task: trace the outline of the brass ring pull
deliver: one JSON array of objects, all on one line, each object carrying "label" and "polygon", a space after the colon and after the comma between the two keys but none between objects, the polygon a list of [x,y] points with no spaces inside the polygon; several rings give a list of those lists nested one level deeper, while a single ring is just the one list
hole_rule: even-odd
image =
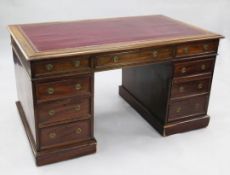
[{"label": "brass ring pull", "polygon": [[76,111],[80,111],[81,107],[80,105],[77,105],[75,108]]},{"label": "brass ring pull", "polygon": [[51,110],[48,112],[49,116],[53,116],[55,114],[55,110]]},{"label": "brass ring pull", "polygon": [[119,57],[118,56],[114,56],[113,59],[114,64],[115,63],[119,61]]},{"label": "brass ring pull", "polygon": [[52,70],[54,66],[52,64],[48,64],[45,66],[47,71],[51,71]]},{"label": "brass ring pull", "polygon": [[49,132],[49,138],[52,139],[56,138],[56,133],[55,132],[51,132],[50,134]]},{"label": "brass ring pull", "polygon": [[74,65],[76,68],[80,66],[80,60],[76,60],[75,62],[74,60]]},{"label": "brass ring pull", "polygon": [[181,107],[177,107],[176,112],[179,113],[180,113],[182,108]]},{"label": "brass ring pull", "polygon": [[156,58],[158,55],[158,51],[156,50],[154,50],[153,53],[152,53],[154,58]]},{"label": "brass ring pull", "polygon": [[186,73],[186,67],[184,67],[181,69],[181,73]]},{"label": "brass ring pull", "polygon": [[50,87],[47,89],[48,94],[51,95],[54,93],[54,88]]},{"label": "brass ring pull", "polygon": [[204,44],[203,46],[203,50],[206,51],[207,51],[209,46],[207,45],[209,44]]},{"label": "brass ring pull", "polygon": [[82,129],[81,128],[77,128],[76,130],[76,134],[80,134],[82,131]]},{"label": "brass ring pull", "polygon": [[190,48],[186,47],[183,49],[185,54],[188,54],[189,53],[189,49]]},{"label": "brass ring pull", "polygon": [[206,65],[204,64],[201,65],[201,70],[205,70],[206,69]]},{"label": "brass ring pull", "polygon": [[197,87],[199,88],[197,89],[202,89],[203,88],[203,84],[201,83],[199,83]]},{"label": "brass ring pull", "polygon": [[179,87],[179,92],[184,92],[184,87],[182,86]]},{"label": "brass ring pull", "polygon": [[77,90],[80,90],[82,88],[81,85],[82,84],[77,83],[75,86],[76,91]]}]

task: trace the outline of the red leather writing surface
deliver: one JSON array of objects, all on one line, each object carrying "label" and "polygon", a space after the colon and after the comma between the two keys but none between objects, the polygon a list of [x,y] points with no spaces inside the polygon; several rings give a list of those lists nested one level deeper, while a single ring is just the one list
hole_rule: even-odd
[{"label": "red leather writing surface", "polygon": [[20,25],[21,29],[30,42],[37,51],[47,51],[60,49],[73,48],[96,45],[126,42],[145,40],[156,39],[167,39],[187,36],[204,34],[205,32],[196,28],[184,24],[163,16],[143,16],[141,17],[131,17],[111,19],[97,20],[76,21],[72,22],[56,23],[32,24],[24,25]]}]

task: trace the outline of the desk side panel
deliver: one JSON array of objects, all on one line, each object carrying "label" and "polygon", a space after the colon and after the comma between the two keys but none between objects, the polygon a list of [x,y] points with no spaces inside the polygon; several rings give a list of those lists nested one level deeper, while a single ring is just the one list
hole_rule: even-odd
[{"label": "desk side panel", "polygon": [[122,68],[122,86],[140,102],[144,106],[148,109],[151,114],[163,123],[165,122],[167,114],[168,99],[169,95],[169,91],[171,84],[172,69],[171,62],[166,62],[162,63],[152,64],[138,67],[126,68]]},{"label": "desk side panel", "polygon": [[28,124],[31,132],[33,136],[35,143],[36,141],[36,134],[35,123],[34,112],[33,93],[32,82],[30,78],[29,74],[26,70],[25,65],[24,65],[22,60],[20,60],[24,58],[19,58],[18,53],[17,55],[15,51],[13,51],[13,56],[15,68],[15,72],[16,82],[17,91],[18,99],[22,107]]}]

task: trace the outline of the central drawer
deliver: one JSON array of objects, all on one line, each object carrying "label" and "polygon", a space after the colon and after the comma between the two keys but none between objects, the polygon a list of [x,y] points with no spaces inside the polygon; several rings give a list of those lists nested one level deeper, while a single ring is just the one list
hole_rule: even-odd
[{"label": "central drawer", "polygon": [[88,117],[90,117],[91,113],[91,102],[90,98],[84,97],[72,97],[74,98],[69,98],[56,101],[47,102],[39,104],[38,103],[37,109],[37,113],[39,124],[40,127],[44,126],[48,124],[54,124],[54,123],[66,121],[76,119],[80,119]]},{"label": "central drawer", "polygon": [[162,60],[168,59],[173,57],[173,52],[172,47],[162,47],[158,48],[148,48],[133,50],[125,52],[116,52],[105,54],[101,54],[96,56],[95,65],[96,69],[116,67],[132,64],[139,63],[149,62],[153,61]]},{"label": "central drawer", "polygon": [[59,125],[51,127],[44,128],[40,130],[40,144],[42,149],[50,147],[59,146],[73,143],[89,139],[91,138],[91,120],[83,120],[85,121],[81,121],[67,124]]},{"label": "central drawer", "polygon": [[91,87],[91,77],[89,76],[85,76],[87,77],[70,78],[49,82],[40,82],[36,84],[36,97],[38,102],[42,101],[59,99],[60,98],[64,98],[73,96],[78,95],[90,95]]}]

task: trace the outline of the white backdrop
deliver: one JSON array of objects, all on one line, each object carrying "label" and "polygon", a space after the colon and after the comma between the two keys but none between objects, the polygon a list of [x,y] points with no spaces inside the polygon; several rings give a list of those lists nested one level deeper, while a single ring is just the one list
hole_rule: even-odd
[{"label": "white backdrop", "polygon": [[[197,175],[202,174],[217,175],[230,175],[230,169],[229,165],[230,159],[230,126],[230,93],[229,89],[230,85],[230,43],[229,39],[230,35],[230,1],[228,0],[151,0],[79,0],[48,0],[44,1],[26,0],[0,0],[0,109],[1,113],[0,120],[0,174],[15,175],[24,174],[40,174],[44,175],[55,174],[89,174],[98,175],[109,174],[113,175],[126,174],[176,174]],[[15,85],[14,72],[9,37],[8,33],[6,28],[8,24],[53,21],[126,16],[148,15],[149,14],[164,14],[200,26],[223,35],[227,38],[221,41],[215,72],[213,83],[209,109],[208,113],[211,115],[211,122],[208,128],[167,137],[162,137],[150,126],[125,102],[118,95],[118,86],[121,82],[121,74],[120,70],[109,71],[97,73],[95,79],[95,136],[98,142],[98,150],[96,154],[37,168],[36,168],[24,130],[18,116],[14,103],[17,98]]]}]

